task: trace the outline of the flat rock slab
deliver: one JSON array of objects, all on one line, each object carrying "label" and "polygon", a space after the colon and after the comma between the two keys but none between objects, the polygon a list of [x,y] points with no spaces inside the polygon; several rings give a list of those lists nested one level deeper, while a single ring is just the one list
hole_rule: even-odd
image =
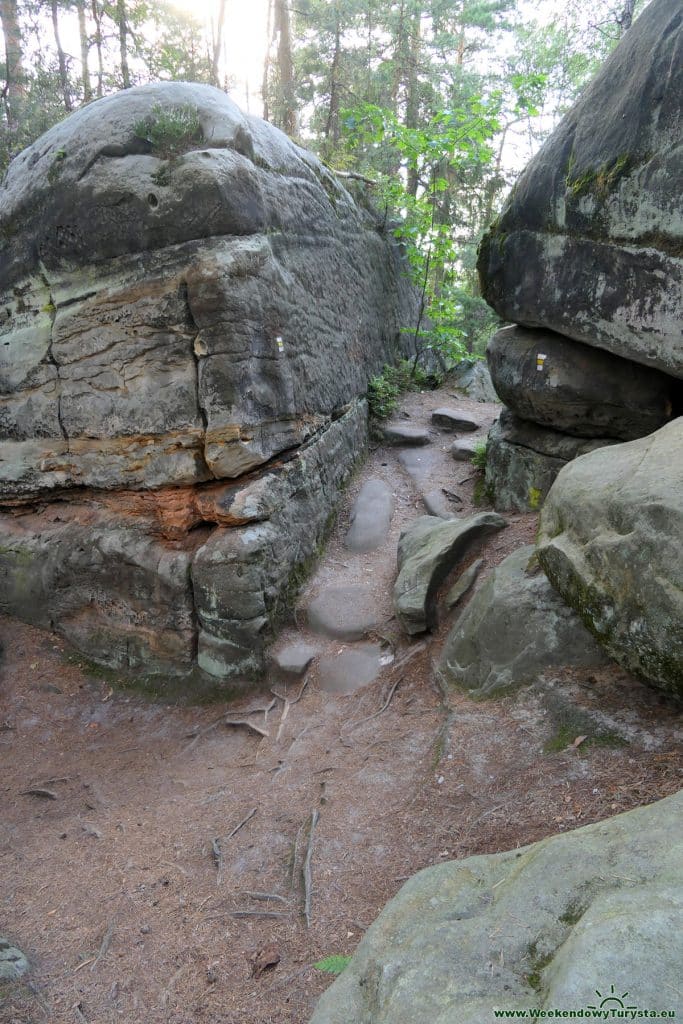
[{"label": "flat rock slab", "polygon": [[429,432],[424,428],[400,424],[388,424],[383,429],[383,436],[386,443],[391,445],[422,446],[428,445],[431,440]]},{"label": "flat rock slab", "polygon": [[436,591],[440,585],[474,545],[507,525],[506,521],[496,513],[484,512],[465,519],[446,520],[427,516],[421,517],[400,536],[398,552],[399,575],[394,587],[394,606],[401,626],[408,635],[416,635],[436,626]]},{"label": "flat rock slab", "polygon": [[457,517],[457,511],[448,499],[441,489],[434,489],[422,495],[423,502],[428,515],[439,517],[445,519],[451,519]]},{"label": "flat rock slab", "polygon": [[601,1003],[596,988],[605,996],[605,1013],[624,1004],[608,996],[613,983],[619,996],[629,991],[628,1004],[661,1011],[680,1007],[680,970],[683,954],[680,893],[683,880],[683,793],[565,834],[552,836],[525,848],[439,864],[419,872],[406,883],[369,928],[348,967],[320,999],[310,1024],[490,1024],[499,1009],[527,1011],[531,1008],[580,1008]]},{"label": "flat rock slab", "polygon": [[430,490],[429,485],[441,463],[440,457],[441,453],[433,450],[406,450],[399,454],[398,459],[401,466],[421,491]]},{"label": "flat rock slab", "polygon": [[12,981],[16,980],[25,974],[29,968],[29,963],[24,953],[7,939],[0,935],[0,982]]},{"label": "flat rock slab", "polygon": [[387,484],[381,479],[371,478],[364,483],[355,501],[351,515],[352,523],[344,542],[345,547],[356,553],[363,553],[375,550],[382,545],[388,534],[394,507],[394,496]]},{"label": "flat rock slab", "polygon": [[451,446],[450,451],[451,456],[457,461],[469,462],[483,442],[481,438],[474,438],[470,437],[456,440]]},{"label": "flat rock slab", "polygon": [[317,648],[303,642],[290,644],[271,655],[272,663],[279,672],[287,676],[298,677],[304,674],[318,652]]},{"label": "flat rock slab", "polygon": [[454,408],[446,407],[435,410],[432,414],[431,419],[434,424],[443,430],[454,431],[476,431],[482,426],[482,422],[478,421],[468,414]]},{"label": "flat rock slab", "polygon": [[447,637],[438,671],[443,681],[448,685],[465,689],[475,698],[494,696],[513,687],[538,682],[547,672],[560,667],[599,667],[609,660],[574,612],[554,590],[534,560],[534,547],[530,545],[518,549],[498,566],[474,595]]},{"label": "flat rock slab", "polygon": [[321,658],[318,665],[318,675],[319,687],[323,692],[340,695],[347,695],[372,682],[377,678],[384,664],[384,651],[380,645],[372,644],[364,644],[354,648],[349,648],[338,654]]},{"label": "flat rock slab", "polygon": [[326,636],[350,641],[361,639],[381,624],[374,596],[368,588],[360,585],[345,586],[330,587],[322,591],[308,606],[307,615],[310,628],[315,632]]},{"label": "flat rock slab", "polygon": [[446,598],[446,605],[449,609],[455,607],[459,602],[468,592],[475,582],[484,563],[484,559],[477,559],[468,569],[463,572],[450,590]]}]

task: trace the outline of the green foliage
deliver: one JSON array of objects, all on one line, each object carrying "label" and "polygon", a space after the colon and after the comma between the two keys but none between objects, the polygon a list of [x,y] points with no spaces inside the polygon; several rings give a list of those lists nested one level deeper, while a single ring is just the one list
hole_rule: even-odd
[{"label": "green foliage", "polygon": [[317,962],[313,966],[318,970],[335,975],[341,974],[353,958],[349,955],[331,955]]},{"label": "green foliage", "polygon": [[165,107],[160,104],[154,104],[147,118],[136,123],[133,130],[136,136],[150,143],[156,155],[165,158],[173,158],[203,142],[203,131],[196,107],[190,104],[183,104]]},{"label": "green foliage", "polygon": [[412,361],[408,360],[402,360],[394,366],[385,365],[381,374],[373,376],[369,381],[367,395],[370,413],[375,419],[386,419],[398,408],[398,400],[401,394],[410,390],[420,390],[433,387],[438,383],[434,376],[427,373]]},{"label": "green foliage", "polygon": [[487,441],[482,441],[477,444],[470,460],[471,464],[480,472],[485,473],[487,457]]}]

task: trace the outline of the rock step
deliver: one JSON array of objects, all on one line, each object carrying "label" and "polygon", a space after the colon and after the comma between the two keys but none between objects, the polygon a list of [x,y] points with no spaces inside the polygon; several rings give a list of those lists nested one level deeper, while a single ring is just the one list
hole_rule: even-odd
[{"label": "rock step", "polygon": [[466,462],[470,461],[480,445],[486,441],[481,437],[476,438],[470,437],[459,439],[454,441],[450,448],[450,453],[453,459]]},{"label": "rock step", "polygon": [[377,610],[374,596],[368,587],[360,585],[329,587],[323,590],[308,604],[307,617],[310,628],[315,632],[330,637],[350,641],[359,640],[380,626],[380,616]]},{"label": "rock step", "polygon": [[388,534],[394,507],[394,497],[388,485],[382,479],[372,478],[364,483],[354,503],[351,515],[351,526],[347,533],[344,544],[351,552],[362,553],[373,551],[382,545]]},{"label": "rock step", "polygon": [[400,537],[398,551],[399,574],[394,587],[394,606],[401,626],[408,635],[415,635],[435,627],[436,621],[435,597],[438,587],[465,556],[474,544],[507,525],[506,521],[496,513],[484,512],[465,519],[445,520],[427,516],[420,517]]},{"label": "rock step", "polygon": [[318,681],[320,689],[327,693],[341,695],[351,694],[360,688],[368,685],[376,679],[386,662],[386,655],[380,644],[362,644],[357,647],[345,649],[338,654],[322,657],[318,664]]},{"label": "rock step", "polygon": [[432,422],[443,430],[452,431],[464,431],[468,432],[478,430],[483,424],[469,414],[454,408],[448,407],[442,407],[433,412],[431,418]]},{"label": "rock step", "polygon": [[444,493],[442,489],[434,489],[422,495],[423,502],[428,515],[442,518],[443,519],[451,519],[457,517],[457,511]]},{"label": "rock step", "polygon": [[440,468],[442,452],[430,449],[418,451],[409,449],[399,453],[398,462],[420,491],[427,491],[431,489],[429,485],[433,478]]},{"label": "rock step", "polygon": [[385,443],[392,445],[397,445],[424,446],[430,444],[431,440],[429,432],[424,428],[400,424],[387,424],[383,429],[383,436]]},{"label": "rock step", "polygon": [[294,642],[271,654],[271,663],[281,674],[295,678],[302,676],[308,668],[318,652],[317,648],[304,642]]}]

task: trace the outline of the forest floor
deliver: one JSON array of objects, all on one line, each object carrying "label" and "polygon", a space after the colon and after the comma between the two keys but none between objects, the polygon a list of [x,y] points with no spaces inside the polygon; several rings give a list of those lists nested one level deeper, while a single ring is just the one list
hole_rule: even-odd
[{"label": "forest floor", "polygon": [[[0,883],[3,899],[0,933],[22,948],[32,964],[27,980],[0,988],[1,1024],[113,1024],[304,1024],[332,976],[313,965],[328,956],[351,954],[380,910],[412,873],[437,862],[524,845],[671,794],[682,785],[681,717],[668,702],[615,666],[597,671],[554,671],[549,679],[502,698],[477,703],[462,693],[443,694],[434,681],[433,665],[456,612],[445,614],[429,642],[402,640],[390,603],[400,529],[424,511],[420,491],[398,462],[399,449],[375,444],[352,483],[323,558],[301,596],[301,607],[330,583],[367,583],[374,592],[382,624],[374,639],[384,644],[387,662],[376,681],[343,697],[320,689],[317,661],[308,672],[304,689],[275,675],[264,688],[231,706],[156,702],[104,680],[67,651],[60,638],[9,619],[0,621],[4,651],[0,692]],[[395,495],[396,506],[387,543],[368,555],[351,554],[343,546],[353,499],[368,477],[385,479]],[[432,428],[430,486],[458,494],[457,515],[474,513],[475,470],[448,454],[453,437]],[[450,396],[446,390],[406,396],[404,422],[429,427],[432,409],[453,403],[481,418],[483,435],[497,408]],[[509,525],[485,546],[482,579],[503,557],[535,536],[535,515],[508,515]],[[302,638],[316,645],[320,655],[338,655],[351,645],[310,635],[300,613],[280,641]],[[257,729],[221,724],[221,717],[247,711]],[[310,923],[303,913],[308,889]],[[307,855],[311,886],[304,884]]]}]

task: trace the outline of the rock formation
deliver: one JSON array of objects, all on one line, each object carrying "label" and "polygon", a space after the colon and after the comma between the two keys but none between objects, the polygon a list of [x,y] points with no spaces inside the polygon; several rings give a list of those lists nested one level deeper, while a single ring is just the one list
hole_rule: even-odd
[{"label": "rock formation", "polygon": [[445,863],[423,870],[407,882],[366,933],[350,965],[320,999],[310,1024],[482,1024],[495,1019],[494,1010],[554,1016],[556,1009],[589,1018],[605,996],[617,985],[618,999],[604,1001],[604,1013],[622,1005],[622,994],[633,1009],[657,1015],[677,1008],[683,943],[681,924],[681,888],[683,881],[683,834],[680,827],[683,792],[659,802],[517,850]]},{"label": "rock formation", "polygon": [[668,693],[683,697],[683,465],[683,417],[678,419],[650,436],[587,455],[565,467],[554,483],[543,507],[538,539],[538,558],[551,582],[570,606],[574,608],[614,661]]},{"label": "rock formation", "polygon": [[260,671],[265,638],[318,544],[366,435],[365,389],[368,376],[399,354],[402,328],[411,321],[416,297],[402,275],[401,257],[368,211],[361,211],[329,171],[275,128],[243,115],[224,94],[209,87],[170,83],[132,89],[87,106],[55,127],[14,160],[0,189],[0,428],[1,610],[58,631],[96,661],[135,671],[192,673],[198,667],[220,678]]},{"label": "rock formation", "polygon": [[[683,173],[683,61],[679,58],[683,35],[683,14],[678,0],[653,0],[519,179],[501,215],[481,243],[479,266],[483,294],[501,317],[522,326],[499,332],[489,349],[489,363],[497,392],[517,417],[571,437],[632,439],[652,432],[682,411],[683,347],[679,318],[683,304],[683,223],[680,206],[680,184]],[[528,432],[524,442],[501,431],[491,438],[492,463],[486,476],[499,508],[525,508],[539,503],[567,456],[549,456]]]}]

